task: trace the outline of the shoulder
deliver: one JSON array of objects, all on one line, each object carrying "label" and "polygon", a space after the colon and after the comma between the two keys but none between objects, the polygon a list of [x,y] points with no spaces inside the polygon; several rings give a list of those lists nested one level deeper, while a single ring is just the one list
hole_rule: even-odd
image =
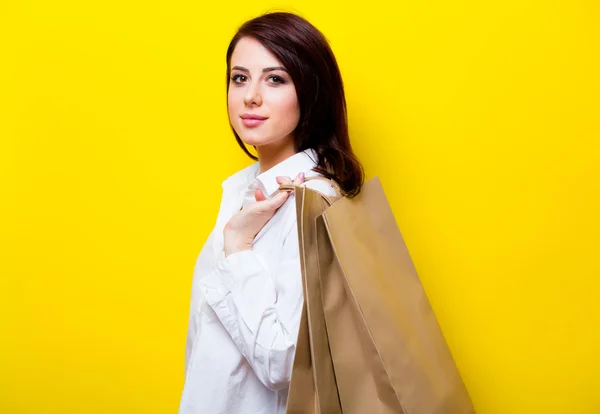
[{"label": "shoulder", "polygon": [[[336,192],[334,188],[326,181],[318,179],[311,179],[313,180],[306,181],[304,185],[306,187],[312,189],[328,196],[336,196]],[[310,174],[307,174],[307,177],[321,176],[323,175],[315,172],[311,172]]]},{"label": "shoulder", "polygon": [[253,180],[257,173],[259,166],[258,162],[256,162],[240,170],[231,175],[222,181],[222,187],[225,188],[231,186],[238,186],[242,184],[246,184]]}]

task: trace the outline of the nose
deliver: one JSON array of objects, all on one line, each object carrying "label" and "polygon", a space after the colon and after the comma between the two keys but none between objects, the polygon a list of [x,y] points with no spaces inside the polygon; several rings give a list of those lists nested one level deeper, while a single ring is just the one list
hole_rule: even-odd
[{"label": "nose", "polygon": [[262,97],[259,88],[260,85],[258,83],[254,85],[250,84],[244,97],[244,103],[246,106],[250,106],[254,105],[259,106],[262,104]]}]

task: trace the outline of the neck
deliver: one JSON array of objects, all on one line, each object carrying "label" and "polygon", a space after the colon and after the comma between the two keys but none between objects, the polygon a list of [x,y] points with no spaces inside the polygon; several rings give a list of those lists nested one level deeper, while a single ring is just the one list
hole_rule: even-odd
[{"label": "neck", "polygon": [[295,154],[294,141],[293,139],[283,139],[269,144],[257,147],[257,153],[259,160],[259,174],[269,170],[276,165]]}]

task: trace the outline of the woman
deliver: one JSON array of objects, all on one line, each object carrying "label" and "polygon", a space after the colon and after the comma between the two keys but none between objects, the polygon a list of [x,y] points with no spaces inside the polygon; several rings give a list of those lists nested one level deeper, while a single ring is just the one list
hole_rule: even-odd
[{"label": "woman", "polygon": [[[228,111],[231,126],[239,146],[256,162],[227,178],[223,183],[222,201],[215,226],[199,256],[195,267],[186,351],[185,383],[180,405],[180,414],[218,413],[253,414],[285,413],[303,299],[294,195],[278,189],[281,184],[304,185],[327,195],[335,196],[334,184],[347,198],[359,194],[364,178],[363,170],[349,143],[343,83],[335,58],[324,36],[312,25],[297,15],[286,13],[270,13],[246,22],[232,39],[227,52],[227,77]],[[245,145],[251,145],[257,150],[258,158],[249,153]],[[333,181],[316,180],[303,181],[316,175]]]}]

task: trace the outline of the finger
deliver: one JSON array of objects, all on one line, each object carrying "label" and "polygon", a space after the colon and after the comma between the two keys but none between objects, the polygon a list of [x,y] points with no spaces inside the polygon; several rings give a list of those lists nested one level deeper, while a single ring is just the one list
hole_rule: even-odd
[{"label": "finger", "polygon": [[261,202],[260,205],[263,211],[273,211],[279,208],[286,201],[289,196],[290,192],[286,191],[282,191],[278,193],[278,194],[271,198]]},{"label": "finger", "polygon": [[302,172],[301,172],[294,178],[293,183],[295,185],[299,185],[303,183],[304,182],[305,174]]},{"label": "finger", "polygon": [[278,184],[284,184],[288,185],[292,184],[292,181],[290,177],[284,176],[277,176],[276,179]]},{"label": "finger", "polygon": [[254,194],[256,201],[263,201],[267,199],[263,192],[259,189],[256,189],[254,193]]}]

